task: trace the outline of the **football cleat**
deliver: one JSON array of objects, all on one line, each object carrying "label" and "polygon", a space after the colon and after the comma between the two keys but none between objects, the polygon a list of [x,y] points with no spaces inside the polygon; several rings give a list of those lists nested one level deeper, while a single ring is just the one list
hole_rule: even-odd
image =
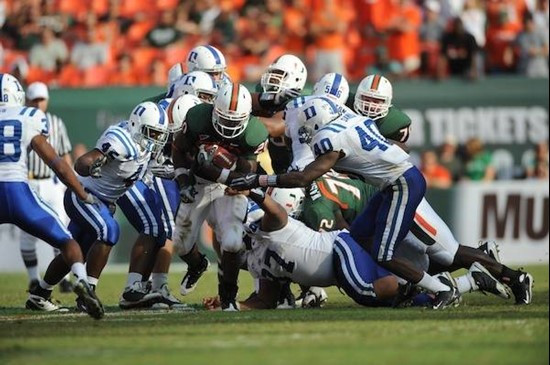
[{"label": "football cleat", "polygon": [[294,309],[296,306],[295,301],[295,297],[291,290],[290,286],[290,282],[282,284],[280,293],[279,298],[277,302],[277,309]]},{"label": "football cleat", "polygon": [[143,308],[150,307],[154,303],[159,302],[161,298],[161,294],[158,292],[151,292],[149,287],[146,282],[136,281],[130,287],[126,287],[119,301],[119,307],[122,309],[128,309]]},{"label": "football cleat", "polygon": [[501,261],[499,253],[500,251],[498,245],[493,241],[480,241],[479,244],[478,249],[484,252],[496,261],[500,263]]},{"label": "football cleat", "polygon": [[85,311],[94,319],[101,319],[104,315],[104,310],[103,306],[101,302],[96,295],[95,291],[92,288],[89,283],[83,280],[79,280],[74,286],[73,290],[77,295],[84,306]]},{"label": "football cleat", "polygon": [[317,287],[311,287],[306,291],[302,292],[299,297],[296,301],[296,306],[299,306],[303,308],[321,308],[328,300],[328,296],[323,288]]},{"label": "football cleat", "polygon": [[449,306],[457,307],[460,303],[461,299],[460,293],[458,291],[455,280],[447,271],[438,275],[437,279],[450,288],[450,290],[442,291],[435,293],[435,296],[432,307],[434,309],[443,309]]},{"label": "football cleat", "polygon": [[69,309],[65,307],[61,307],[57,305],[53,302],[51,298],[44,298],[38,295],[30,294],[25,304],[25,308],[36,311],[53,312],[69,312]]},{"label": "football cleat", "polygon": [[198,281],[204,273],[207,271],[210,264],[208,260],[204,254],[201,258],[201,262],[197,268],[192,268],[188,267],[188,270],[181,282],[180,291],[181,295],[187,295],[193,291],[194,291]]},{"label": "football cleat", "polygon": [[468,274],[475,284],[478,290],[482,291],[485,295],[486,292],[491,293],[505,299],[509,299],[511,296],[510,290],[504,285],[491,275],[487,269],[478,262],[474,262],[471,266]]},{"label": "football cleat", "polygon": [[394,298],[392,302],[392,308],[401,308],[410,307],[412,304],[415,296],[420,293],[420,288],[411,282],[407,282],[406,284],[398,284],[398,293]]},{"label": "football cleat", "polygon": [[192,308],[183,303],[177,298],[171,294],[170,290],[167,284],[163,284],[160,289],[152,292],[157,293],[161,296],[157,300],[157,302],[152,305],[152,309],[185,309],[192,310]]},{"label": "football cleat", "polygon": [[237,301],[235,300],[222,300],[221,303],[221,307],[222,311],[229,312],[236,312],[240,311],[240,308]]},{"label": "football cleat", "polygon": [[508,284],[514,295],[517,305],[526,305],[531,303],[532,299],[532,292],[534,281],[532,275],[526,272],[520,271],[520,275],[515,279]]},{"label": "football cleat", "polygon": [[59,284],[59,289],[61,293],[69,293],[73,291],[73,285],[71,281],[67,279],[64,278]]}]

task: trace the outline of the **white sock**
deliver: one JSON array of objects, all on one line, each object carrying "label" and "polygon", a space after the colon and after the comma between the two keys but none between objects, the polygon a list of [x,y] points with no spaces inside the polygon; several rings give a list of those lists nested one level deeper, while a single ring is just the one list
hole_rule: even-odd
[{"label": "white sock", "polygon": [[126,287],[130,287],[133,284],[138,281],[142,281],[142,274],[134,272],[129,272],[127,278],[127,279]]},{"label": "white sock", "polygon": [[160,289],[163,285],[168,283],[168,274],[166,273],[152,273],[152,289],[153,291],[160,290]]},{"label": "white sock", "polygon": [[467,293],[478,290],[479,289],[472,277],[470,273],[461,276],[455,279],[457,284],[458,289],[461,294]]},{"label": "white sock", "polygon": [[90,277],[92,276],[87,276],[87,280],[89,284],[93,286],[94,288],[97,287],[99,279],[98,278]]},{"label": "white sock", "polygon": [[77,279],[77,281],[83,280],[87,281],[87,275],[85,267],[83,263],[79,262],[75,262],[71,267],[71,270]]},{"label": "white sock", "polygon": [[30,281],[36,280],[40,280],[39,274],[38,271],[38,266],[32,266],[26,268],[30,279]]},{"label": "white sock", "polygon": [[54,285],[51,285],[44,281],[45,280],[40,279],[39,282],[39,286],[43,289],[47,290],[52,291],[54,287]]},{"label": "white sock", "polygon": [[422,278],[417,284],[419,286],[433,293],[436,293],[442,291],[447,291],[451,288],[448,286],[444,284],[440,281],[426,273],[425,272]]}]

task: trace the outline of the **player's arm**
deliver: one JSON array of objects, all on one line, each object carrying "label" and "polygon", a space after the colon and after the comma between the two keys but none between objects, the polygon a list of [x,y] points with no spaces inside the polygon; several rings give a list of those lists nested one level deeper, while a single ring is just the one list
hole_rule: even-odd
[{"label": "player's arm", "polygon": [[266,309],[275,309],[281,288],[280,283],[273,281],[265,279],[259,279],[259,289],[258,293],[254,293],[245,300],[240,302],[240,310]]},{"label": "player's arm", "polygon": [[251,94],[252,100],[252,114],[256,116],[271,117],[275,113],[283,110],[287,102],[295,98],[300,96],[300,90],[296,89],[284,89],[277,93],[256,92]]},{"label": "player's arm", "polygon": [[288,216],[286,210],[263,191],[259,189],[248,190],[240,192],[230,188],[226,188],[226,195],[235,195],[242,194],[248,197],[256,203],[264,212],[260,225],[261,230],[265,232],[271,232],[279,230],[286,226],[288,222]]},{"label": "player's arm", "polygon": [[101,177],[100,171],[102,166],[107,163],[107,156],[103,152],[98,149],[93,149],[80,157],[76,160],[75,165],[75,170],[79,175],[84,177],[89,176],[97,178]]},{"label": "player's arm", "polygon": [[172,158],[176,179],[180,188],[186,187],[193,184],[191,169],[193,168],[194,160],[189,147],[193,145],[185,133],[178,133],[175,137],[172,146]]},{"label": "player's arm", "polygon": [[80,200],[87,201],[89,198],[88,194],[78,180],[71,167],[63,158],[59,157],[53,148],[48,142],[46,136],[42,135],[37,135],[32,139],[31,144],[32,148],[39,156],[55,173],[63,183],[77,195]]},{"label": "player's arm", "polygon": [[270,137],[279,137],[284,136],[285,132],[285,124],[283,118],[283,112],[278,112],[270,118],[259,118],[260,120],[267,130]]},{"label": "player's arm", "polygon": [[245,175],[236,173],[230,173],[227,180],[227,185],[233,188],[242,190],[257,187],[281,187],[285,188],[298,187],[307,187],[316,179],[320,177],[331,169],[341,157],[341,152],[330,151],[318,157],[301,171],[291,172],[279,175],[263,175],[249,174]]}]

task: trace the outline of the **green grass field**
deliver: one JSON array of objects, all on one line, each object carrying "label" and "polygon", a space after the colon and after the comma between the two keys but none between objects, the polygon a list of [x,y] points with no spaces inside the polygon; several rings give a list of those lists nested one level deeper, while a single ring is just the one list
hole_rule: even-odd
[{"label": "green grass field", "polygon": [[[41,314],[24,310],[26,279],[24,275],[0,274],[0,364],[76,364],[80,365],[193,364],[311,364],[423,364],[476,364],[548,364],[549,336],[548,266],[529,267],[535,278],[534,304],[518,308],[509,301],[476,293],[465,295],[461,307],[441,311],[413,308],[397,310],[360,308],[334,288],[328,289],[329,303],[321,310],[280,310],[232,313],[210,312],[200,309],[201,297],[216,294],[216,274],[208,272],[196,291],[185,300],[197,308],[194,312],[146,311],[121,312],[116,306],[126,275],[105,273],[97,290],[107,308],[107,315],[102,321],[96,321],[83,314]],[[241,279],[241,299],[251,293],[251,280],[244,274]],[[55,294],[63,304],[73,306],[73,294]],[[180,274],[175,272],[170,278],[172,289],[177,293]]]}]

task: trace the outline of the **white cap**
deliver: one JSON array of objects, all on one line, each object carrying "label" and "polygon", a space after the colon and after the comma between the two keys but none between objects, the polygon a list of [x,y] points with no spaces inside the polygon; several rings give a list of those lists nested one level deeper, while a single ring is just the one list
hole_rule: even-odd
[{"label": "white cap", "polygon": [[28,87],[26,93],[26,97],[28,100],[43,99],[49,99],[49,94],[47,86],[44,83],[40,82],[32,82]]},{"label": "white cap", "polygon": [[425,2],[425,8],[435,13],[439,13],[441,9],[441,5],[440,5],[439,1],[435,0],[429,0]]}]

